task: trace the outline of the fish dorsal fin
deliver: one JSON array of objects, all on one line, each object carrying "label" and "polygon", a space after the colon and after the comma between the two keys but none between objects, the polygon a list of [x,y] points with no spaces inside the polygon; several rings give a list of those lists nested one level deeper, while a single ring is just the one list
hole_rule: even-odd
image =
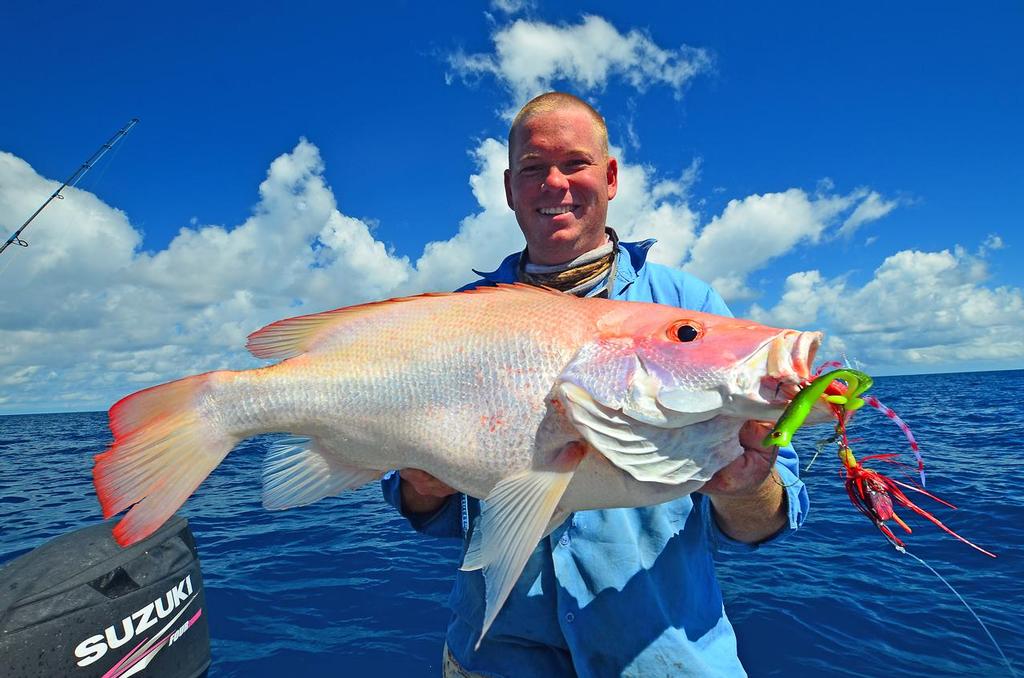
[{"label": "fish dorsal fin", "polygon": [[306,353],[314,347],[319,339],[330,333],[334,328],[394,304],[451,297],[457,295],[492,294],[532,294],[548,296],[561,293],[555,290],[517,283],[483,287],[461,292],[430,293],[373,302],[276,321],[248,335],[246,347],[256,358],[282,360]]},{"label": "fish dorsal fin", "polygon": [[287,359],[307,352],[324,332],[345,320],[351,309],[346,308],[280,320],[248,335],[246,347],[254,357],[266,359]]}]

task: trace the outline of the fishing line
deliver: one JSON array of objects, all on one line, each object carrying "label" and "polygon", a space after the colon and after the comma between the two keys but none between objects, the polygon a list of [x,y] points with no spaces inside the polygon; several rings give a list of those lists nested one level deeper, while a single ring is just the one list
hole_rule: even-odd
[{"label": "fishing line", "polygon": [[1010,675],[1016,677],[1017,675],[1008,659],[988,628],[977,614],[966,601],[947,580],[926,562],[912,553],[904,547],[893,544],[897,551],[904,553],[912,557],[927,568],[949,588],[971,614],[982,628],[996,649],[1006,665]]},{"label": "fishing line", "polygon": [[798,478],[790,483],[784,483],[776,474],[772,474],[771,477],[775,483],[775,484],[784,489],[788,489],[797,485],[802,481]]},{"label": "fishing line", "polygon": [[126,134],[122,143],[114,145],[109,158],[100,168],[99,174],[95,176],[93,180],[86,182],[87,186],[81,188],[95,194],[107,171],[116,159],[120,151],[129,141]]},{"label": "fishing line", "polygon": [[839,442],[840,438],[840,434],[836,433],[835,434],[819,440],[815,442],[816,451],[804,469],[804,473],[809,471],[818,457],[824,450],[827,445]]},{"label": "fishing line", "polygon": [[0,276],[2,276],[6,271],[10,264],[13,259],[13,257],[7,257],[7,260],[0,271]]}]

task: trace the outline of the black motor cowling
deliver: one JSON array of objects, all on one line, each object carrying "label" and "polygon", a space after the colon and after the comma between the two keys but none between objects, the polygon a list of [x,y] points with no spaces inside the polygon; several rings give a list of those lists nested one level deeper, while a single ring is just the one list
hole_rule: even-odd
[{"label": "black motor cowling", "polygon": [[67,676],[80,677],[158,676],[162,678],[194,678],[203,674],[210,664],[210,648],[202,578],[194,540],[185,518],[176,515],[150,537],[123,550],[111,537],[112,520],[58,537],[0,567],[0,662],[8,678]]}]

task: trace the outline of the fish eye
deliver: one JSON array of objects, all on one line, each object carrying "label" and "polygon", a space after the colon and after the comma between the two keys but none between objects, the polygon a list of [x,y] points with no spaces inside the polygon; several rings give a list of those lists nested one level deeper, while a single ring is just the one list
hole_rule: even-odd
[{"label": "fish eye", "polygon": [[691,342],[700,337],[702,333],[700,325],[692,321],[684,320],[673,325],[669,330],[669,338],[677,341],[685,343]]}]

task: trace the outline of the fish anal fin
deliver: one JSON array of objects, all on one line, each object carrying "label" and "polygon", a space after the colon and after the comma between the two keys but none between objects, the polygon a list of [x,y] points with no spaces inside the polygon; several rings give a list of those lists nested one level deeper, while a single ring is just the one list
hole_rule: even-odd
[{"label": "fish anal fin", "polygon": [[567,446],[556,458],[553,468],[546,470],[531,470],[499,481],[481,505],[482,510],[461,569],[466,570],[482,569],[486,586],[485,615],[477,648],[506,600],[538,542],[550,528],[550,523],[560,500],[585,452],[583,446]]},{"label": "fish anal fin", "polygon": [[269,510],[280,510],[309,504],[329,496],[336,496],[347,490],[356,488],[381,477],[383,472],[377,470],[357,467],[341,463],[315,439],[303,437],[284,438],[273,445],[264,462],[263,473],[263,506]]}]

